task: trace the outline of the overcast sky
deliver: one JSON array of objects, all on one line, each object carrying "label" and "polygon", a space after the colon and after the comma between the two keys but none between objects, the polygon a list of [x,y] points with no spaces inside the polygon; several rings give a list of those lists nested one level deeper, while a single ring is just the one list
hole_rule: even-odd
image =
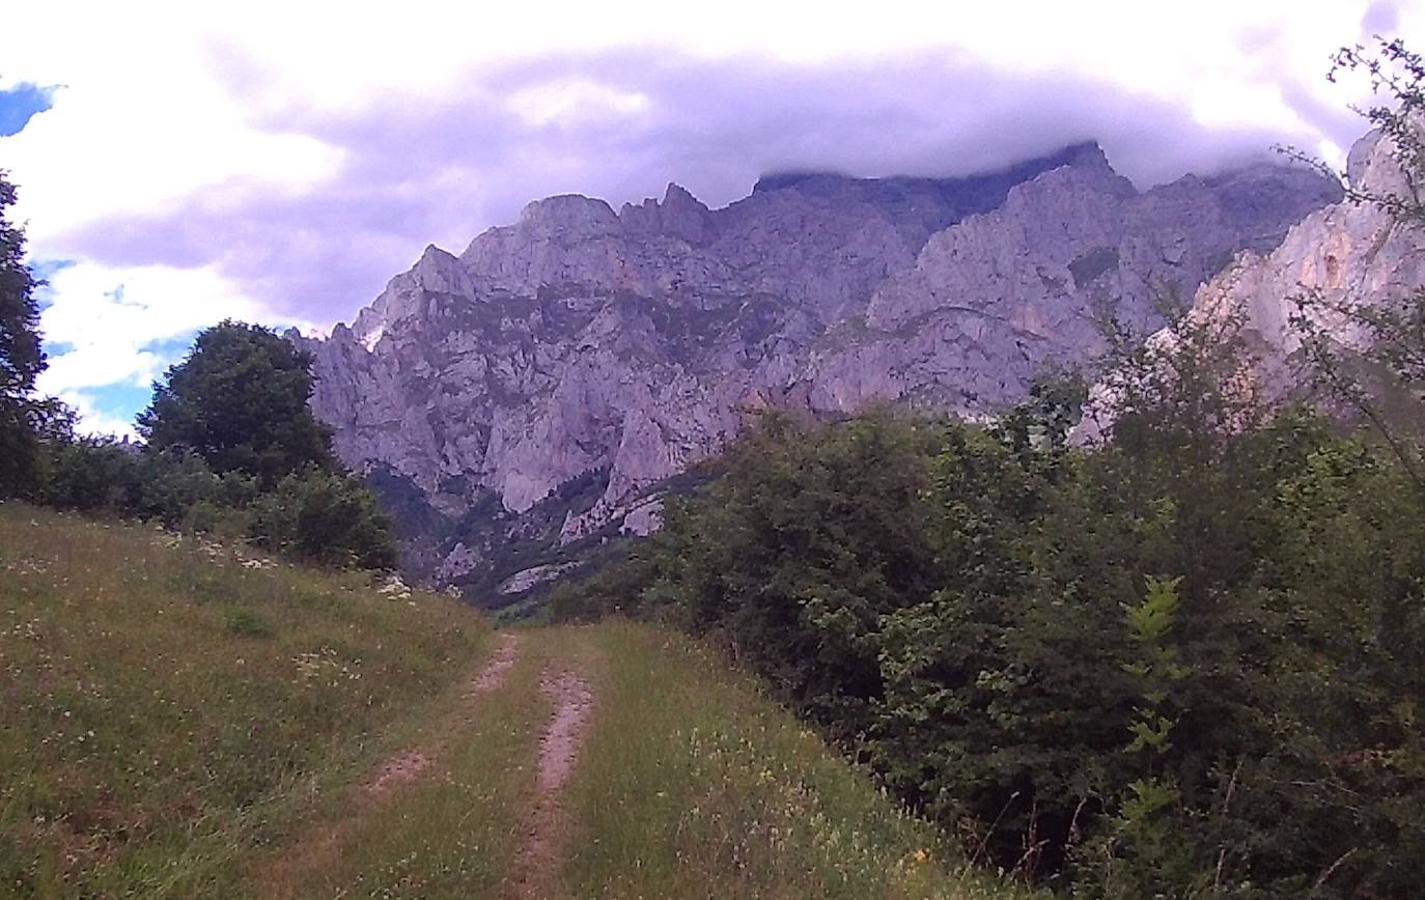
[{"label": "overcast sky", "polygon": [[675,180],[715,207],[744,196],[760,173],[789,168],[833,169],[859,175],[953,175],[999,167],[1083,139],[1098,139],[1116,167],[1144,188],[1192,171],[1205,173],[1290,143],[1337,163],[1364,127],[1348,106],[1365,98],[1359,82],[1332,85],[1324,79],[1333,49],[1377,35],[1425,38],[1425,0],[1201,0],[1192,4],[1132,2],[761,2],[396,3],[372,13],[353,3],[68,3],[61,0],[19,0],[6,6],[0,52],[0,161],[21,191],[16,213],[28,232],[32,263],[49,281],[43,323],[52,362],[40,386],[79,407],[88,430],[125,432],[161,370],[181,356],[197,329],[226,317],[320,329],[350,318],[432,242],[458,253],[479,230],[514,220],[525,201],[575,191],[619,203],[656,195]]}]

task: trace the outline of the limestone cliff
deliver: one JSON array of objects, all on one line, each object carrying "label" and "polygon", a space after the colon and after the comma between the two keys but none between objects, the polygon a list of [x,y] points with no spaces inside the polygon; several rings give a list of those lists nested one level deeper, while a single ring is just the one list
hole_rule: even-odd
[{"label": "limestone cliff", "polygon": [[[1192,316],[1220,316],[1234,310],[1243,314],[1247,331],[1261,357],[1262,375],[1278,393],[1293,386],[1283,381],[1297,375],[1288,362],[1299,346],[1299,334],[1289,325],[1296,298],[1306,291],[1319,292],[1321,311],[1315,314],[1332,320],[1319,322],[1332,337],[1349,345],[1365,340],[1345,319],[1326,311],[1399,300],[1425,286],[1425,228],[1397,220],[1376,203],[1344,201],[1317,210],[1292,227],[1278,246],[1263,252],[1246,253],[1200,289],[1194,300]],[[1409,191],[1390,143],[1375,132],[1358,141],[1350,153],[1347,175],[1354,188],[1369,195],[1382,196]]]}]

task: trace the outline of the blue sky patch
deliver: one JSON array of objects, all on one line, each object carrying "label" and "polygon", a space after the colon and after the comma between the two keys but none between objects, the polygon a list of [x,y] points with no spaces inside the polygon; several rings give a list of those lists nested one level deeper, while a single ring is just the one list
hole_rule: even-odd
[{"label": "blue sky patch", "polygon": [[79,393],[91,401],[94,411],[103,416],[126,422],[132,423],[138,413],[148,406],[152,398],[152,390],[148,387],[141,387],[128,383],[119,383],[102,387],[82,389]]},{"label": "blue sky patch", "polygon": [[30,83],[21,83],[12,88],[0,91],[0,138],[19,133],[29,122],[32,116],[52,108],[55,86],[43,87]]},{"label": "blue sky patch", "polygon": [[169,339],[150,342],[144,345],[144,350],[151,352],[164,362],[164,368],[179,362],[190,352],[199,330],[195,330]]},{"label": "blue sky patch", "polygon": [[52,276],[62,270],[76,265],[76,261],[61,259],[37,260],[31,259],[26,262],[34,278],[40,282],[34,293],[38,308],[43,311],[54,303],[53,290],[47,283]]}]

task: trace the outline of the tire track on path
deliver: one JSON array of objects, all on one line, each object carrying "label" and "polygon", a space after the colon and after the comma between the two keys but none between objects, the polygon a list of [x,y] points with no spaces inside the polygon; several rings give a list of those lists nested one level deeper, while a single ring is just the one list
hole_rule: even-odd
[{"label": "tire track on path", "polygon": [[296,897],[304,876],[327,866],[340,858],[343,848],[361,823],[379,808],[383,800],[401,785],[413,781],[428,771],[440,755],[454,723],[468,719],[478,698],[502,688],[509,672],[520,658],[522,641],[518,635],[507,632],[500,635],[499,642],[485,663],[463,686],[460,697],[461,701],[438,730],[441,739],[426,747],[406,750],[384,761],[355,789],[351,813],[336,822],[323,822],[313,825],[274,858],[269,859],[259,876],[263,897]]},{"label": "tire track on path", "polygon": [[[425,750],[415,749],[400,753],[379,766],[374,776],[364,784],[362,790],[369,797],[380,797],[397,785],[414,779],[430,768],[441,748],[432,747]],[[519,658],[520,640],[518,636],[508,632],[501,635],[500,642],[485,665],[466,684],[462,693],[464,701],[468,703],[487,693],[493,692],[502,686],[509,671]]]},{"label": "tire track on path", "polygon": [[588,681],[576,672],[565,670],[555,674],[545,671],[540,688],[554,703],[555,708],[540,742],[535,797],[526,820],[526,840],[516,858],[510,893],[512,898],[547,900],[568,895],[560,883],[561,862],[566,858],[569,824],[563,804],[563,792],[575,766],[594,711],[594,695]]}]

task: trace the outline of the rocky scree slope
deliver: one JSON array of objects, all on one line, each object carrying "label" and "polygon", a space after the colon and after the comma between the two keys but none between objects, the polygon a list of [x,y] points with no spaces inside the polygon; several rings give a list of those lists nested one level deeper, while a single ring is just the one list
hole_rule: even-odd
[{"label": "rocky scree slope", "polygon": [[315,355],[315,412],[335,429],[336,450],[350,466],[368,475],[398,520],[411,575],[464,588],[475,602],[502,606],[579,563],[608,537],[657,527],[657,495],[696,461],[718,451],[758,409],[785,408],[842,415],[881,397],[936,411],[983,417],[1020,398],[1032,377],[1046,367],[1081,362],[1099,346],[1092,319],[1105,307],[1146,330],[1158,326],[1155,300],[1168,292],[1188,296],[1243,249],[1268,254],[1301,217],[1339,199],[1338,186],[1305,168],[1260,164],[1208,178],[1192,176],[1143,192],[1113,170],[1097,144],[1083,144],[996,173],[959,179],[862,179],[815,173],[764,177],[747,198],[713,211],[675,184],[662,197],[615,211],[603,201],[569,194],[530,203],[515,224],[485,231],[457,256],[432,246],[355,318],[324,340],[297,339]]}]

